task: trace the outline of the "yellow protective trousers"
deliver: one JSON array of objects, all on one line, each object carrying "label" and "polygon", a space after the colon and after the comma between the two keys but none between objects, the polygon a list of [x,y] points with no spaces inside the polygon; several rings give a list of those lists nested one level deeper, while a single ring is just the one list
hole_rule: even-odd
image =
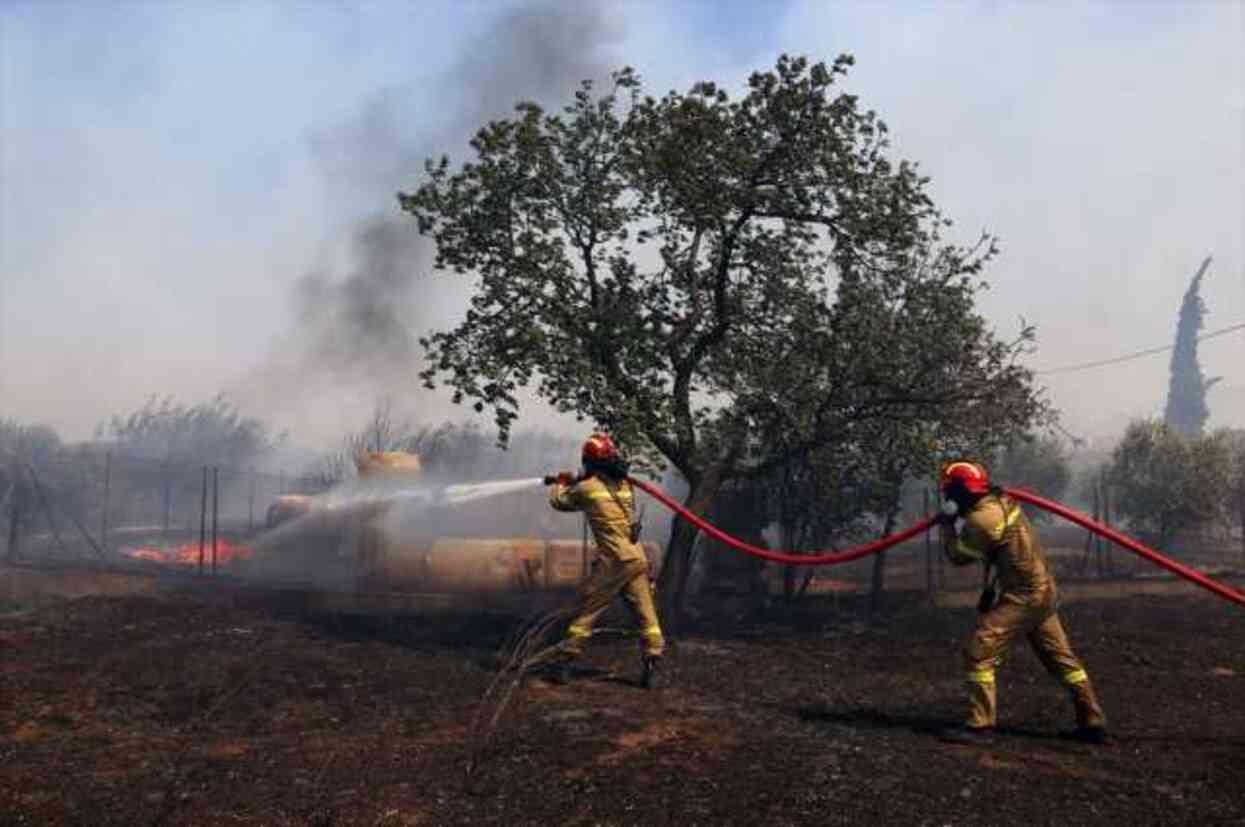
[{"label": "yellow protective trousers", "polygon": [[969,713],[967,725],[971,727],[993,727],[998,719],[995,674],[1015,638],[1023,634],[1047,671],[1066,687],[1073,703],[1078,727],[1105,727],[1106,719],[1084,666],[1073,651],[1055,608],[1054,590],[1034,595],[1021,595],[1005,592],[995,608],[979,616],[975,633],[963,650],[969,687]]},{"label": "yellow protective trousers", "polygon": [[591,637],[596,621],[620,593],[628,610],[639,627],[643,651],[646,656],[660,657],[664,650],[664,641],[648,576],[646,560],[619,560],[600,556],[594,562],[591,575],[581,588],[582,608],[568,627],[561,649],[572,658],[582,653],[584,642]]}]

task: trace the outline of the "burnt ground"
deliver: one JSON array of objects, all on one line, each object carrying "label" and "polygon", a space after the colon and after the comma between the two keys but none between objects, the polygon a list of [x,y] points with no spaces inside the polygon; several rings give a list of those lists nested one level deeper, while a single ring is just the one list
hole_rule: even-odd
[{"label": "burnt ground", "polygon": [[990,748],[945,744],[932,734],[962,714],[958,648],[972,625],[972,609],[935,609],[898,596],[885,624],[852,622],[849,600],[751,623],[708,618],[683,632],[668,669],[669,687],[649,692],[638,688],[634,640],[596,640],[586,661],[598,669],[565,686],[530,680],[497,728],[470,785],[464,775],[470,722],[513,618],[481,614],[434,618],[312,617],[170,597],[86,598],[37,610],[9,611],[0,623],[0,824],[155,825],[463,825],[1182,824],[1245,824],[1245,611],[1207,596],[1184,593],[1173,596],[1140,595],[1071,603],[1063,613],[1074,643],[1087,662],[1112,721],[1115,743],[1097,748],[1056,737],[1071,721],[1065,698],[1028,651],[1017,650],[1000,674],[1003,736]]}]

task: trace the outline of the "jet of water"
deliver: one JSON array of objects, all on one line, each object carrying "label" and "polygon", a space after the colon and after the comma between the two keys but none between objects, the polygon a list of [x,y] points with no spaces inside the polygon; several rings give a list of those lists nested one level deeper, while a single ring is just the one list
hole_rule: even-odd
[{"label": "jet of water", "polygon": [[516,492],[531,487],[540,486],[544,481],[540,478],[519,479],[451,485],[444,489],[440,501],[450,505],[458,505],[487,498]]}]

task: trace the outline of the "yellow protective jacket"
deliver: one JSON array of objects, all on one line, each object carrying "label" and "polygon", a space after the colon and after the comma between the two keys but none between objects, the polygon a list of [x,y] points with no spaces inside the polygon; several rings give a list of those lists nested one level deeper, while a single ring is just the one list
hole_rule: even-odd
[{"label": "yellow protective jacket", "polygon": [[599,554],[623,561],[647,559],[641,545],[630,541],[631,516],[635,513],[634,491],[629,481],[607,482],[593,475],[569,486],[555,484],[550,495],[550,505],[560,511],[581,511],[585,513],[596,541]]},{"label": "yellow protective jacket", "polygon": [[1019,505],[1007,496],[990,494],[980,498],[965,518],[958,536],[944,535],[944,551],[953,564],[960,565],[989,561],[997,568],[1000,591],[1024,597],[1053,597],[1055,586],[1053,575],[1039,544],[1036,531]]}]

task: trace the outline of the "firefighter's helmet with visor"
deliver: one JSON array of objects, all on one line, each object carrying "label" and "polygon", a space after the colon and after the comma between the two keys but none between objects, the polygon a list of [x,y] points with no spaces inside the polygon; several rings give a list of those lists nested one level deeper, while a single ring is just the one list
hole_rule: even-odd
[{"label": "firefighter's helmet with visor", "polygon": [[607,435],[594,432],[585,442],[582,449],[582,459],[585,463],[598,464],[618,459],[621,455],[613,440]]},{"label": "firefighter's helmet with visor", "polygon": [[990,492],[990,482],[988,473],[985,467],[979,463],[967,461],[954,461],[944,465],[940,477],[942,490],[945,494],[954,489],[959,487],[971,494],[982,495]]}]

